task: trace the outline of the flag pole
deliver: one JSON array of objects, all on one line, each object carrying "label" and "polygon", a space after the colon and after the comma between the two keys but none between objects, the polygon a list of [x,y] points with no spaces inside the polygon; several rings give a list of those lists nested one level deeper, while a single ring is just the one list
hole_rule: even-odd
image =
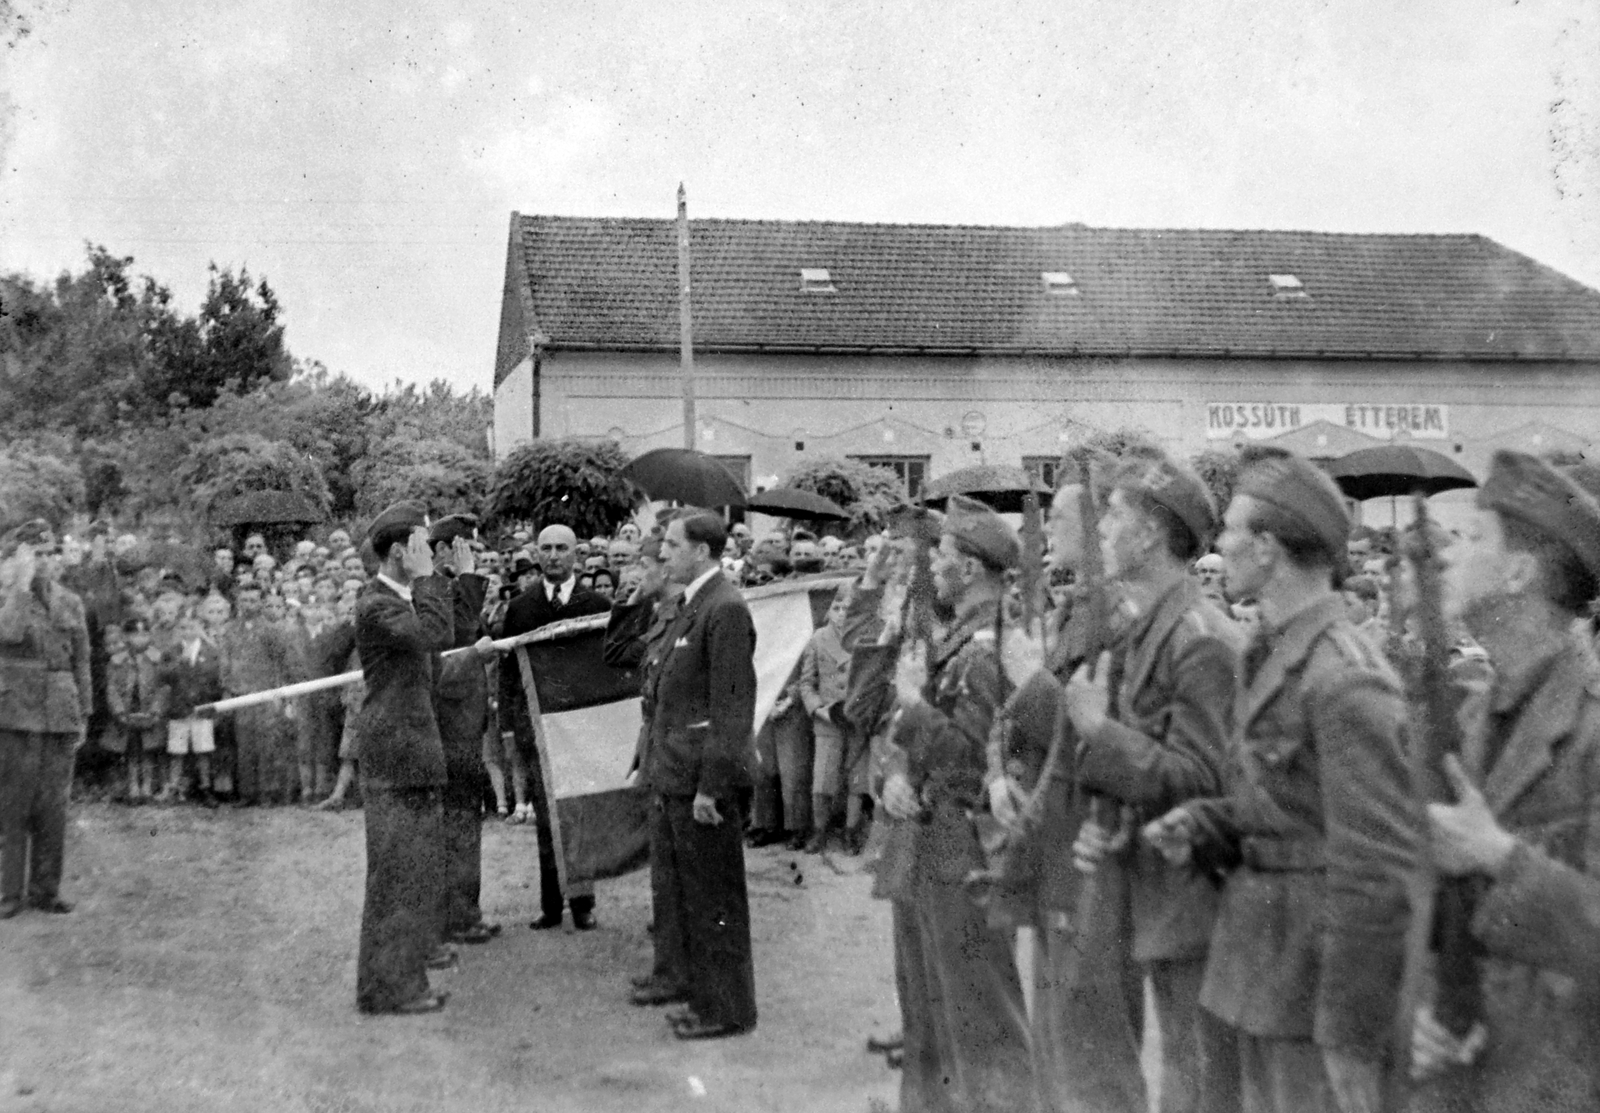
[{"label": "flag pole", "polygon": [[690,268],[690,244],[685,185],[680,181],[677,197],[678,274],[679,284],[680,334],[680,360],[682,376],[684,447],[691,450],[696,449],[696,400],[693,355]]}]

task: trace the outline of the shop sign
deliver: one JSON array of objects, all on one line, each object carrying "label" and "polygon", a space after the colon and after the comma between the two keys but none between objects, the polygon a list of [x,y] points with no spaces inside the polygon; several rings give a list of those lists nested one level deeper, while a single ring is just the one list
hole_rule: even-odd
[{"label": "shop sign", "polygon": [[1388,439],[1403,431],[1411,437],[1422,439],[1449,439],[1448,405],[1431,404],[1307,403],[1255,401],[1207,403],[1207,439],[1233,439],[1240,436],[1253,440],[1274,437],[1319,422],[1330,422],[1373,437]]}]

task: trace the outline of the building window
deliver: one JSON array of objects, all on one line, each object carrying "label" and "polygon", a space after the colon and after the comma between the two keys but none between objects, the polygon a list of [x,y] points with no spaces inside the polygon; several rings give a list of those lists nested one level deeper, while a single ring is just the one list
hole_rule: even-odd
[{"label": "building window", "polygon": [[1046,271],[1041,273],[1041,278],[1046,292],[1051,295],[1073,297],[1081,295],[1077,282],[1070,273],[1062,271]]},{"label": "building window", "polygon": [[829,270],[825,268],[800,268],[801,290],[806,293],[827,293],[836,292],[836,288],[832,282]]},{"label": "building window", "polygon": [[1289,300],[1306,299],[1310,296],[1300,279],[1295,274],[1281,273],[1274,273],[1267,276],[1275,298],[1282,300]]},{"label": "building window", "polygon": [[1051,490],[1055,490],[1059,484],[1061,459],[1056,456],[1024,456],[1022,461],[1024,470],[1027,475]]},{"label": "building window", "polygon": [[714,459],[718,460],[731,475],[743,491],[748,494],[751,489],[751,457],[747,455],[715,455]]},{"label": "building window", "polygon": [[927,470],[930,458],[926,456],[862,456],[850,456],[850,458],[872,466],[886,468],[894,471],[901,481],[907,498],[913,500],[920,498],[927,476]]}]

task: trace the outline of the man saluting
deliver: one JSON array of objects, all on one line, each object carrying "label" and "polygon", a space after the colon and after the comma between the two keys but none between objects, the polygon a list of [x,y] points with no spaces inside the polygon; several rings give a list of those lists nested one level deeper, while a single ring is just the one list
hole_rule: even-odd
[{"label": "man saluting", "polygon": [[436,576],[423,506],[401,501],[383,512],[374,522],[368,536],[382,567],[358,598],[355,633],[367,692],[356,727],[362,740],[361,768],[367,848],[367,875],[361,927],[357,991],[358,1006],[362,1012],[416,1014],[442,1009],[446,996],[430,992],[426,969],[439,940],[439,913],[443,879],[442,791],[446,781],[446,764],[433,702],[439,655],[453,640],[452,592],[448,581]]}]

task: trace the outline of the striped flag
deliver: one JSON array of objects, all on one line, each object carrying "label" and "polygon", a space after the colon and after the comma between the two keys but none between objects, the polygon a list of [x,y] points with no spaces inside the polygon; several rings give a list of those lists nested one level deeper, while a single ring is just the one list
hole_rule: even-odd
[{"label": "striped flag", "polygon": [[[606,615],[565,622],[548,637],[520,646],[501,667],[516,667],[522,678],[542,767],[563,889],[576,882],[616,876],[645,865],[647,857],[646,794],[626,782],[640,728],[639,678],[634,672],[611,669],[601,659]],[[774,584],[745,591],[756,630],[757,697],[752,739],[763,725],[817,626],[823,621],[834,594],[849,579],[831,578]]]}]

